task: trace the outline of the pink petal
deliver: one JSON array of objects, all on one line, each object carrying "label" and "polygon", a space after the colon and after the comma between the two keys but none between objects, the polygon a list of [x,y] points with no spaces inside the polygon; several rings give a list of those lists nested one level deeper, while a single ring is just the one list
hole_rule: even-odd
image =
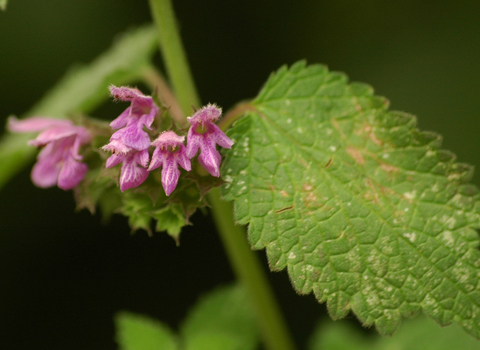
[{"label": "pink petal", "polygon": [[141,91],[135,88],[131,88],[126,86],[121,87],[117,87],[113,85],[112,84],[109,88],[111,95],[117,100],[127,101],[131,101],[135,99],[145,97]]},{"label": "pink petal", "polygon": [[220,118],[223,110],[214,104],[208,104],[197,111],[192,117],[188,117],[187,119],[193,127],[196,123],[196,125],[205,125],[209,123],[213,122]]},{"label": "pink petal", "polygon": [[[144,125],[150,128],[155,116],[158,112],[158,108],[153,101],[152,97],[144,95],[141,91],[135,88],[125,87],[116,87],[112,85],[110,87],[110,91],[113,97],[118,100],[127,101],[131,101],[131,106],[127,109],[129,110],[128,114],[132,117],[136,116],[138,118],[145,116],[143,121]],[[123,126],[128,125],[129,124],[124,124]]]},{"label": "pink petal", "polygon": [[53,118],[41,117],[32,117],[20,120],[14,117],[8,118],[8,123],[7,127],[10,131],[17,132],[36,132],[44,130],[51,127],[64,126],[71,126],[72,122],[68,120],[57,119]]},{"label": "pink petal", "polygon": [[137,156],[137,162],[142,166],[146,168],[148,166],[149,160],[149,154],[148,150],[143,150],[145,151],[141,151]]},{"label": "pink petal", "polygon": [[126,155],[120,154],[114,154],[108,158],[106,162],[106,168],[110,168],[115,166],[119,164],[124,160],[125,156]]},{"label": "pink petal", "polygon": [[184,140],[185,140],[185,136],[180,136],[175,133],[175,132],[171,131],[168,131],[161,133],[157,139],[152,142],[152,146],[158,147],[165,146],[174,146],[176,147],[178,145],[183,144]]},{"label": "pink petal", "polygon": [[89,143],[92,138],[92,136],[89,131],[85,128],[84,127],[76,126],[77,132],[77,138],[80,146]]},{"label": "pink petal", "polygon": [[193,158],[197,152],[200,146],[201,138],[202,140],[202,135],[199,134],[195,132],[193,125],[188,131],[187,140],[186,154],[189,159]]},{"label": "pink petal", "polygon": [[[30,141],[29,144],[37,147],[45,145],[50,142],[58,140],[69,137],[69,136],[76,135],[78,131],[76,127],[72,125],[62,126],[57,126],[49,128],[39,134],[36,139]],[[72,142],[73,144],[73,139]]]},{"label": "pink petal", "polygon": [[231,147],[234,143],[218,126],[212,123],[209,127],[209,131],[211,131],[214,137],[216,143],[220,146],[224,148],[230,149]]},{"label": "pink petal", "polygon": [[82,144],[83,141],[81,137],[77,134],[74,140],[74,142],[70,150],[70,154],[77,160],[80,160],[84,157],[79,154],[79,149]]},{"label": "pink petal", "polygon": [[83,179],[88,169],[86,164],[76,161],[72,156],[68,156],[65,160],[58,176],[58,187],[64,190],[69,190],[75,188]]},{"label": "pink petal", "polygon": [[221,161],[221,157],[219,153],[216,149],[216,145],[212,135],[204,134],[201,146],[201,152],[198,158],[199,162],[212,176],[219,177],[220,175],[219,169]]},{"label": "pink petal", "polygon": [[44,157],[43,159],[39,160],[35,164],[32,169],[31,176],[32,182],[37,186],[42,188],[46,188],[51,187],[57,184],[58,176],[60,172],[60,166],[58,162],[52,157]]},{"label": "pink petal", "polygon": [[183,146],[183,149],[179,150],[177,156],[177,162],[181,167],[187,171],[191,171],[191,163],[190,159],[186,156],[185,152],[185,148]]},{"label": "pink petal", "polygon": [[55,141],[55,142],[48,143],[40,152],[37,156],[37,161],[42,161],[47,158],[48,158],[50,163],[56,163],[62,160],[64,151],[64,149],[62,146],[63,142],[59,141]]},{"label": "pink petal", "polygon": [[143,183],[148,177],[149,173],[146,169],[139,166],[138,167],[136,159],[138,154],[132,152],[132,153],[125,156],[122,167],[120,179],[120,188],[122,192],[128,189],[136,187]]},{"label": "pink petal", "polygon": [[130,118],[131,111],[131,107],[129,107],[123,111],[119,116],[110,123],[111,128],[115,130],[126,126],[132,118]]},{"label": "pink petal", "polygon": [[117,131],[112,135],[110,140],[118,139],[122,141],[123,144],[138,151],[141,151],[149,148],[150,144],[150,139],[148,134],[135,124],[131,124],[131,125],[121,129]]},{"label": "pink petal", "polygon": [[150,111],[148,114],[144,114],[141,118],[141,123],[149,129],[151,129],[151,126],[155,118],[159,111],[159,109],[153,101],[153,98],[150,105]]},{"label": "pink petal", "polygon": [[164,158],[165,154],[166,151],[160,149],[162,148],[158,147],[156,147],[152,155],[152,158],[150,164],[148,168],[148,171],[151,171],[163,165]]},{"label": "pink petal", "polygon": [[101,148],[102,150],[112,152],[118,154],[125,154],[133,150],[132,148],[128,147],[122,143],[122,141],[118,139],[112,139],[109,144],[105,145]]},{"label": "pink petal", "polygon": [[178,166],[173,155],[174,154],[169,154],[166,158],[164,164],[161,174],[162,176],[162,185],[164,189],[167,196],[171,194],[177,186],[180,175],[180,171],[178,170]]}]

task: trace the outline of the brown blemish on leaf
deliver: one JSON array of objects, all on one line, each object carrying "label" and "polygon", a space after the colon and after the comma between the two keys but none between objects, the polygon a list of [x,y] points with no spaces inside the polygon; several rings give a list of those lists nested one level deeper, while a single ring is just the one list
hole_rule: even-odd
[{"label": "brown blemish on leaf", "polygon": [[346,150],[355,161],[358,164],[362,166],[364,165],[365,161],[364,157],[363,156],[359,150],[352,146],[347,146]]},{"label": "brown blemish on leaf", "polygon": [[313,208],[318,207],[316,208],[323,206],[319,203],[318,202],[317,197],[314,193],[310,192],[304,198],[304,200],[305,206],[308,208],[315,207]]},{"label": "brown blemish on leaf", "polygon": [[[287,198],[290,197],[288,193],[284,190],[282,190],[278,193],[280,193],[280,195]],[[270,190],[273,192],[277,191],[276,190],[274,186],[273,185],[269,185]]]},{"label": "brown blemish on leaf", "polygon": [[368,139],[369,139],[374,143],[377,145],[382,146],[383,144],[383,142],[377,138],[375,134],[371,125],[365,122],[364,122],[361,128],[357,131],[356,132],[357,135],[366,135]]},{"label": "brown blemish on leaf", "polygon": [[308,183],[304,183],[302,186],[302,198],[306,208],[312,208],[310,207],[317,208],[318,208],[324,205],[320,203],[319,204],[316,194],[312,191],[314,190],[314,186],[312,184]]},{"label": "brown blemish on leaf", "polygon": [[373,203],[378,204],[380,203],[380,199],[377,190],[374,185],[371,179],[367,178],[364,183],[368,186],[371,191],[365,192],[364,197],[367,200],[371,201]]},{"label": "brown blemish on leaf", "polygon": [[303,184],[302,189],[303,187],[303,190],[308,192],[312,190],[313,188],[314,187],[310,184],[307,183]]},{"label": "brown blemish on leaf", "polygon": [[331,122],[334,128],[338,130],[342,137],[343,138],[345,139],[345,135],[344,135],[342,130],[341,129],[339,124],[336,119],[331,119]]},{"label": "brown blemish on leaf", "polygon": [[307,169],[310,168],[310,164],[305,160],[303,158],[299,158],[299,162],[303,164],[301,165],[304,165]]},{"label": "brown blemish on leaf", "polygon": [[311,281],[316,282],[319,280],[320,276],[320,272],[318,270],[314,270],[311,274],[311,278],[310,276]]},{"label": "brown blemish on leaf", "polygon": [[324,167],[327,168],[332,164],[333,160],[333,156],[331,157],[330,158],[327,162]]},{"label": "brown blemish on leaf", "polygon": [[379,161],[379,164],[382,169],[387,172],[391,173],[395,172],[395,173],[399,171],[399,168],[381,161]]},{"label": "brown blemish on leaf", "polygon": [[293,205],[291,206],[285,207],[281,209],[275,211],[275,214],[283,213],[283,212],[291,210],[295,207]]}]

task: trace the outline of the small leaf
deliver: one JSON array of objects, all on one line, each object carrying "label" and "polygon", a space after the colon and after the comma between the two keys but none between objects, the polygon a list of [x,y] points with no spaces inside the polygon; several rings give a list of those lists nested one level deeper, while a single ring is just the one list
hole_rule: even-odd
[{"label": "small leaf", "polygon": [[152,212],[152,217],[157,220],[156,231],[166,231],[177,243],[179,246],[179,238],[182,227],[186,225],[186,219],[179,204],[166,204],[168,205],[158,210]]},{"label": "small leaf", "polygon": [[116,330],[116,340],[119,345],[119,350],[174,350],[179,349],[176,338],[172,331],[165,325],[158,321],[145,316],[126,312],[122,312],[117,314],[115,318]]},{"label": "small leaf", "polygon": [[133,231],[141,229],[145,230],[150,236],[152,235],[150,227],[151,220],[152,218],[151,213],[153,212],[154,206],[151,198],[147,195],[142,193],[138,193],[130,190],[125,192],[122,197],[123,201],[123,205],[120,210],[122,214],[128,217],[129,224]]},{"label": "small leaf", "polygon": [[77,204],[76,210],[87,209],[92,213],[96,213],[96,206],[100,207],[103,222],[107,223],[113,213],[120,211],[122,200],[122,198],[120,190],[111,176],[105,175],[111,173],[116,174],[115,178],[118,178],[118,169],[113,169],[97,168],[97,169],[89,171],[82,182],[74,189],[75,200]]},{"label": "small leaf", "polygon": [[[338,321],[334,322],[330,321],[320,323],[316,328],[310,339],[308,349],[311,350],[375,350],[375,344],[374,339],[363,334],[352,325],[343,321]],[[397,337],[396,333],[392,338]]]},{"label": "small leaf", "polygon": [[356,83],[348,84],[346,75],[329,71],[322,65],[307,66],[300,61],[289,69],[284,67],[270,77],[246,116],[237,122],[228,134],[236,143],[226,154],[223,169],[225,199],[234,200],[236,218],[242,224],[248,224],[249,241],[254,249],[266,249],[271,270],[287,269],[295,289],[302,294],[313,292],[320,302],[326,302],[331,317],[335,319],[345,317],[351,309],[365,325],[375,324],[379,332],[390,335],[398,328],[402,317],[415,315],[422,311],[444,326],[455,321],[474,336],[480,339],[480,258],[478,233],[474,230],[480,227],[480,207],[478,189],[468,183],[472,174],[472,166],[456,163],[454,154],[440,149],[441,139],[437,134],[416,130],[416,118],[404,113],[387,111],[388,100],[374,96],[372,87]]},{"label": "small leaf", "polygon": [[447,328],[441,328],[432,321],[424,317],[420,317],[413,320],[408,320],[403,324],[395,335],[391,337],[385,337],[377,336],[373,338],[365,335],[351,325],[345,322],[326,322],[319,325],[313,335],[309,347],[310,350],[382,350],[386,349],[405,350],[444,350],[459,349],[480,350],[480,343],[476,340],[466,334],[457,324]]},{"label": "small leaf", "polygon": [[251,306],[244,289],[239,286],[234,286],[230,287],[225,287],[209,294],[202,299],[189,314],[181,329],[181,333],[183,338],[186,350],[208,350],[212,349],[231,350],[241,350],[256,349],[259,344],[259,336],[258,327],[254,316],[254,312]]},{"label": "small leaf", "polygon": [[[140,79],[143,69],[147,66],[156,46],[155,28],[150,26],[140,28],[125,34],[106,52],[89,65],[77,67],[70,70],[26,115],[38,115],[63,118],[75,113],[86,113],[92,110],[108,97],[108,84],[124,85]],[[18,171],[31,160],[35,153],[35,149],[27,144],[28,139],[32,139],[31,135],[21,134],[6,134],[0,140],[0,157],[2,161],[0,165],[0,188]]]},{"label": "small leaf", "polygon": [[77,210],[88,209],[91,213],[95,213],[97,204],[102,197],[104,197],[105,192],[113,184],[112,180],[105,177],[99,178],[99,174],[102,169],[96,169],[88,172],[82,182],[74,189],[75,197],[77,205]]}]

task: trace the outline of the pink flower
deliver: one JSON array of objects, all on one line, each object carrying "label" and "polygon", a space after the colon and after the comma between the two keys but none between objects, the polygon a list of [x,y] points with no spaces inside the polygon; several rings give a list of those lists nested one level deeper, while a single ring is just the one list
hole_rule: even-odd
[{"label": "pink flower", "polygon": [[112,85],[110,88],[111,95],[117,100],[126,101],[131,101],[131,105],[114,120],[109,125],[114,129],[120,129],[111,136],[110,141],[119,140],[124,145],[135,150],[140,151],[147,149],[150,145],[150,136],[142,129],[145,127],[150,129],[155,117],[159,110],[153,101],[152,97],[143,95],[138,89],[126,87],[116,87]]},{"label": "pink flower", "polygon": [[106,167],[110,168],[119,164],[122,163],[120,179],[120,188],[122,192],[132,188],[137,187],[145,181],[150,173],[146,169],[149,159],[148,149],[141,151],[137,151],[132,149],[126,153],[115,153],[107,159]]},{"label": "pink flower", "polygon": [[213,104],[209,104],[199,110],[191,117],[187,118],[191,125],[187,137],[188,143],[186,149],[186,155],[192,159],[200,148],[200,154],[198,158],[199,162],[212,176],[219,177],[221,173],[219,169],[221,161],[220,153],[216,149],[217,144],[222,147],[230,149],[234,142],[227,137],[223,131],[214,123],[220,117],[222,112],[220,108]]},{"label": "pink flower", "polygon": [[79,153],[79,148],[91,141],[91,136],[85,128],[73,125],[72,121],[43,117],[32,117],[24,120],[19,120],[15,118],[10,118],[8,125],[9,130],[22,133],[29,132],[41,132],[36,139],[29,141],[29,144],[38,147],[45,146],[37,157],[37,161],[32,170],[31,177],[34,184],[39,187],[45,188],[53,186],[57,184],[60,189],[67,190],[76,187],[83,179],[88,169],[86,165],[80,162],[82,157]]},{"label": "pink flower", "polygon": [[101,148],[114,154],[107,159],[106,167],[109,168],[122,163],[120,179],[120,187],[121,191],[136,187],[143,183],[147,178],[149,174],[146,168],[149,161],[149,156],[148,149],[150,146],[150,138],[147,132],[142,129],[146,126],[149,130],[159,109],[153,101],[152,97],[143,95],[142,92],[135,88],[110,86],[111,95],[117,100],[126,101],[130,101],[131,105],[114,120],[109,125],[114,129],[119,129],[112,135],[108,144]]},{"label": "pink flower", "polygon": [[183,143],[185,138],[184,136],[180,136],[171,130],[163,133],[151,144],[156,147],[156,148],[152,156],[152,160],[148,169],[150,171],[159,167],[162,166],[162,185],[167,196],[169,196],[177,186],[180,175],[179,165],[187,171],[191,171],[191,163],[185,152],[185,147]]}]

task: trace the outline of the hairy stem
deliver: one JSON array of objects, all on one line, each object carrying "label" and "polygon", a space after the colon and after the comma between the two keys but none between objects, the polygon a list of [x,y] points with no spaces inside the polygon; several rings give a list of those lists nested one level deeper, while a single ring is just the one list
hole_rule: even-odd
[{"label": "hairy stem", "polygon": [[224,131],[228,129],[235,121],[243,116],[248,111],[255,111],[255,109],[253,105],[252,105],[250,101],[246,102],[243,102],[236,105],[233,109],[229,110],[218,124],[219,128]]},{"label": "hairy stem", "polygon": [[276,302],[275,297],[267,281],[267,278],[258,259],[249,246],[245,238],[245,231],[243,227],[234,224],[233,209],[230,203],[224,202],[221,198],[219,188],[215,188],[209,192],[208,196],[214,220],[218,230],[232,266],[237,277],[246,289],[256,313],[266,347],[272,350],[281,350],[294,349],[294,346],[289,336],[289,332]]},{"label": "hairy stem", "polygon": [[187,122],[186,118],[175,96],[166,82],[164,78],[160,72],[153,66],[150,66],[144,70],[142,75],[144,80],[152,89],[156,90],[158,97],[164,106],[168,108],[173,120],[177,123],[179,127],[185,127]]},{"label": "hairy stem", "polygon": [[200,100],[197,93],[180,36],[176,22],[172,5],[170,0],[149,0],[151,11],[157,28],[160,48],[172,87],[177,97],[183,112],[188,115],[191,110],[192,105],[200,107]]},{"label": "hairy stem", "polygon": [[[230,261],[238,279],[246,289],[257,315],[266,347],[270,350],[292,350],[294,346],[287,328],[263,270],[255,254],[248,245],[243,228],[235,225],[231,203],[222,201],[219,188],[210,191],[208,195],[213,216]],[[173,8],[170,0],[149,0],[153,16],[158,30],[160,46],[168,73],[181,108],[184,114],[188,114],[192,104],[196,106],[200,106],[198,95],[190,71],[180,37],[175,22]]]}]

